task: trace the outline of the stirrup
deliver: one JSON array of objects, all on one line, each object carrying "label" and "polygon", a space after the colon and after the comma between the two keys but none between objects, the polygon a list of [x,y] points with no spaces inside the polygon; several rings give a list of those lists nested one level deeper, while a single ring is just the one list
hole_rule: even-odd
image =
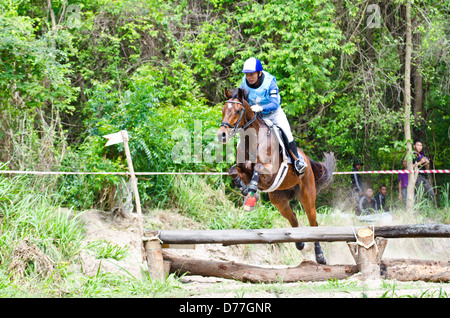
[{"label": "stirrup", "polygon": [[300,160],[296,160],[294,163],[294,167],[298,174],[301,175],[304,173],[307,167],[307,165],[304,161]]}]

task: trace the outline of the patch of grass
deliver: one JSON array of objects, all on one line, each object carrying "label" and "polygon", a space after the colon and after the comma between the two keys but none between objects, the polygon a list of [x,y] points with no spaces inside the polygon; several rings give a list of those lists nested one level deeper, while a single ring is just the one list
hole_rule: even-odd
[{"label": "patch of grass", "polygon": [[412,294],[400,294],[400,293],[394,286],[392,289],[388,290],[382,294],[380,298],[449,298],[449,294],[444,290],[441,288],[433,290],[427,289],[424,291],[419,291]]},{"label": "patch of grass", "polygon": [[86,248],[94,252],[97,259],[106,259],[111,258],[115,260],[119,261],[127,257],[129,248],[126,246],[121,247],[106,240],[96,240],[89,242],[86,246]]},{"label": "patch of grass", "polygon": [[[0,178],[0,297],[128,297],[132,296],[141,297],[162,297],[170,295],[170,291],[179,287],[179,279],[171,275],[165,282],[154,281],[147,277],[142,278],[136,278],[131,275],[126,276],[100,272],[101,265],[96,275],[92,276],[81,275],[70,266],[78,261],[79,252],[87,246],[82,243],[84,239],[84,228],[79,214],[61,209],[56,205],[57,197],[43,190],[44,179],[38,180],[25,177]],[[118,260],[123,259],[128,254],[128,248],[118,246],[102,240],[90,242],[86,248],[93,250],[98,258],[112,258]],[[20,275],[15,279],[12,269],[20,269]],[[51,272],[48,267],[42,266],[43,261],[51,265]]]},{"label": "patch of grass", "polygon": [[215,178],[209,179],[203,176],[177,176],[174,180],[174,202],[180,210],[195,221],[200,222],[208,229],[247,229],[272,228],[277,221],[282,218],[277,210],[268,202],[259,202],[257,208],[251,212],[244,212],[241,206],[237,206],[228,197],[225,193],[225,184],[219,179]]}]

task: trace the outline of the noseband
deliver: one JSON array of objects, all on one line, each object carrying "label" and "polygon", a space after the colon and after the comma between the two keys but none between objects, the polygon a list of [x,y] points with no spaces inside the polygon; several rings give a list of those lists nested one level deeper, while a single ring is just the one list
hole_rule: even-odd
[{"label": "noseband", "polygon": [[255,113],[253,118],[242,126],[243,127],[239,127],[239,125],[245,113],[245,109],[244,105],[240,102],[236,101],[227,101],[227,103],[232,103],[239,104],[243,106],[240,112],[239,118],[235,125],[233,127],[230,123],[223,121],[220,125],[220,127],[227,127],[232,129],[230,136],[233,137],[238,131],[243,130],[244,130],[250,126],[256,119],[256,113]]}]

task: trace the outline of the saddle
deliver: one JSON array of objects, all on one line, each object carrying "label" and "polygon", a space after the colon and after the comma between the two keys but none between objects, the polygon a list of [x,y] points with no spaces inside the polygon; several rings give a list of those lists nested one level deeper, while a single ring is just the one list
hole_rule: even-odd
[{"label": "saddle", "polygon": [[280,152],[282,155],[282,162],[287,161],[288,165],[292,163],[292,159],[288,151],[287,139],[284,134],[284,133],[281,128],[268,119],[261,117],[262,121],[266,124],[271,131],[276,137],[278,141],[280,148]]},{"label": "saddle", "polygon": [[288,148],[284,140],[288,138],[283,138],[284,133],[278,126],[273,124],[269,119],[262,118],[263,122],[267,125],[269,129],[276,137],[278,141],[280,149],[280,153],[282,154],[282,162],[280,166],[276,177],[274,181],[271,186],[267,189],[263,190],[260,189],[260,191],[265,192],[271,192],[276,190],[281,184],[284,180],[289,169],[289,165],[292,161],[291,157],[288,152]]}]

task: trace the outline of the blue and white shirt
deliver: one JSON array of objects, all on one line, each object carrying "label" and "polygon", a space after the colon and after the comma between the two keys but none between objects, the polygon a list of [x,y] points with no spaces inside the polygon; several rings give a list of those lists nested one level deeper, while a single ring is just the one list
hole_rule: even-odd
[{"label": "blue and white shirt", "polygon": [[248,94],[247,100],[251,106],[256,105],[260,105],[263,109],[262,114],[267,115],[273,112],[279,108],[281,100],[278,87],[276,83],[276,78],[272,75],[266,71],[262,71],[264,76],[263,83],[257,88],[252,88],[247,85],[246,77],[244,76],[240,88],[245,90]]}]

